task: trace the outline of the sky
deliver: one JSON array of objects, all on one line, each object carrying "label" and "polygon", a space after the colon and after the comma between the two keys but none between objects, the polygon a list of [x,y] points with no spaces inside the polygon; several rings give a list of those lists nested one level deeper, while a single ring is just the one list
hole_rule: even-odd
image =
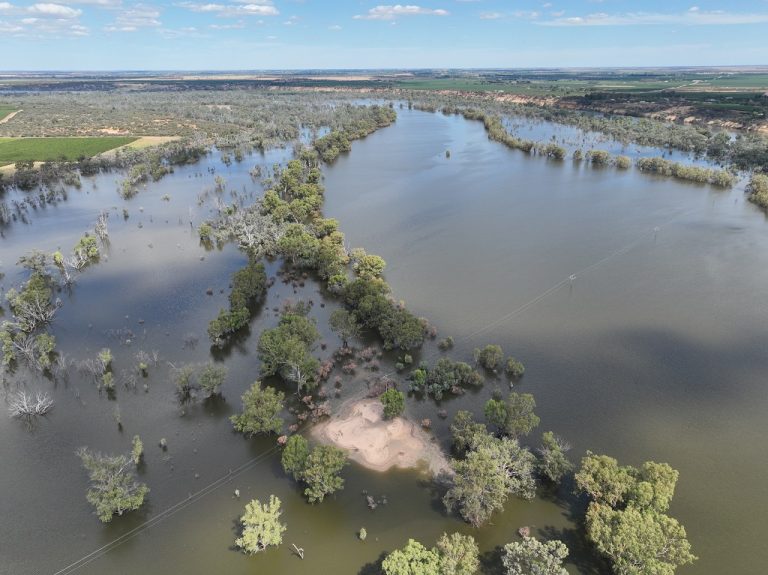
[{"label": "sky", "polygon": [[415,4],[388,4],[359,0],[0,0],[0,70],[229,70],[578,67],[768,65],[768,0],[480,0],[412,0]]}]

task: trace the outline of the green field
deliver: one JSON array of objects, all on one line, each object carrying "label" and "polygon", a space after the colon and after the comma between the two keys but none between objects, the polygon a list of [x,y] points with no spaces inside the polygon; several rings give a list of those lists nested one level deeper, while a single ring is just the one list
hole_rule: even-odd
[{"label": "green field", "polygon": [[17,110],[17,108],[1,104],[0,105],[0,120],[1,120],[11,113]]},{"label": "green field", "polygon": [[138,139],[134,137],[52,137],[48,138],[0,138],[0,166],[21,161],[33,161],[76,160],[83,157],[91,157],[106,151],[125,145]]}]

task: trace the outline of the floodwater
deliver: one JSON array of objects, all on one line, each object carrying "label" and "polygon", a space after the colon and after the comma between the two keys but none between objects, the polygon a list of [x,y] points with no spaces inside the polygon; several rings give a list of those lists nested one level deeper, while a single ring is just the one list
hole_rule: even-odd
[{"label": "floodwater", "polygon": [[[396,124],[353,144],[353,151],[326,170],[326,214],[339,219],[350,243],[383,256],[389,264],[386,276],[395,294],[457,341],[451,356],[469,361],[473,347],[497,342],[527,365],[520,389],[535,394],[542,424],[529,440],[535,445],[540,431],[552,429],[572,442],[574,460],[590,449],[634,465],[648,459],[668,462],[682,473],[671,511],[686,526],[699,562],[680,573],[759,573],[768,556],[762,544],[768,507],[764,477],[768,460],[765,381],[768,306],[761,297],[768,278],[768,228],[763,214],[746,202],[742,190],[724,191],[641,174],[531,157],[488,140],[479,122],[401,109]],[[113,349],[117,387],[114,398],[99,392],[89,378],[73,369],[68,381],[54,383],[25,378],[30,389],[49,389],[57,403],[53,412],[32,428],[0,416],[0,574],[127,573],[367,573],[380,555],[415,537],[430,546],[443,531],[473,533],[485,552],[514,539],[516,528],[529,524],[537,535],[564,538],[572,549],[571,573],[605,573],[579,537],[580,501],[570,495],[570,485],[529,502],[512,499],[489,526],[474,531],[443,511],[439,492],[416,470],[379,474],[352,465],[345,470],[346,488],[322,504],[308,505],[295,485],[283,475],[273,438],[246,439],[232,432],[228,417],[239,409],[239,397],[258,376],[257,334],[278,321],[273,310],[287,299],[310,299],[329,352],[339,342],[323,328],[334,302],[321,306],[321,291],[311,280],[297,289],[277,281],[247,333],[225,352],[211,355],[204,328],[226,302],[229,278],[247,259],[231,245],[206,250],[190,227],[211,216],[213,196],[214,174],[227,178],[227,190],[250,196],[261,189],[247,174],[256,163],[267,167],[288,157],[279,150],[224,167],[216,153],[153,184],[128,201],[116,195],[115,173],[88,180],[64,202],[32,213],[31,224],[13,223],[0,241],[5,289],[21,277],[13,262],[32,248],[69,250],[95,222],[99,209],[111,209],[109,256],[80,276],[52,325],[59,349],[77,361],[94,356],[102,346]],[[86,500],[87,477],[73,451],[83,445],[108,453],[126,452],[135,433],[145,440],[145,462],[139,474],[151,489],[145,508],[101,525]],[[282,547],[249,558],[233,549],[237,520],[247,500],[281,498],[288,530]],[[167,365],[212,360],[223,362],[229,369],[223,400],[178,407]],[[506,380],[489,380],[481,391],[442,402],[409,399],[408,414],[433,419],[436,437],[445,444],[447,423],[436,416],[437,409],[480,411],[495,387],[507,390]],[[148,378],[130,379],[138,351],[159,352]],[[363,491],[388,500],[374,511],[367,509]],[[342,399],[363,387],[360,379],[344,383]],[[428,344],[417,359],[435,359],[434,344]],[[291,553],[292,542],[306,551],[304,561]],[[365,543],[355,537],[362,526],[369,532]],[[275,275],[280,263],[272,262],[267,273]],[[157,446],[166,437],[167,452]]]}]

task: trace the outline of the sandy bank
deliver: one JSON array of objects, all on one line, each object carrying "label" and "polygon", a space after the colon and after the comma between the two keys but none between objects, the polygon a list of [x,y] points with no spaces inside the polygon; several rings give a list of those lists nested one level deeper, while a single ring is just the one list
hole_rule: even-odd
[{"label": "sandy bank", "polygon": [[378,399],[364,399],[348,405],[328,420],[317,425],[312,431],[312,435],[321,442],[328,443],[348,451],[351,459],[366,467],[378,471],[385,471],[393,467],[412,468],[425,464],[433,474],[449,470],[448,461],[433,438],[416,424],[401,417],[391,420],[383,420],[383,407]]}]

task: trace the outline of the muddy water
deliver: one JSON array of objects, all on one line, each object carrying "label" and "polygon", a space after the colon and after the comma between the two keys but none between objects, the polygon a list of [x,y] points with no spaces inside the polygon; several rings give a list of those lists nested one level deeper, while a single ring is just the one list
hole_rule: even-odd
[{"label": "muddy water", "polygon": [[[765,435],[766,305],[760,300],[768,269],[768,229],[764,218],[737,192],[720,192],[627,171],[601,170],[531,158],[487,140],[480,123],[402,109],[397,123],[359,142],[326,173],[326,213],[339,219],[350,241],[388,260],[387,278],[396,294],[458,341],[453,356],[468,360],[474,346],[496,341],[527,364],[521,389],[536,394],[543,430],[552,429],[570,439],[577,457],[590,448],[635,464],[651,458],[670,462],[682,474],[672,512],[685,523],[700,560],[688,573],[759,573],[768,556],[758,543],[765,535]],[[255,195],[261,187],[248,176],[249,168],[285,160],[286,153],[276,152],[225,167],[215,153],[197,165],[185,167],[126,202],[116,194],[115,174],[87,181],[58,206],[35,212],[31,225],[12,225],[0,242],[6,289],[19,277],[14,261],[32,248],[69,250],[94,223],[99,210],[111,207],[109,256],[80,276],[53,324],[59,348],[74,359],[85,359],[107,345],[113,350],[118,384],[114,398],[98,393],[92,381],[77,371],[56,385],[25,378],[31,389],[51,389],[57,407],[33,429],[0,416],[0,487],[0,572],[12,574],[62,573],[356,573],[412,535],[429,544],[444,531],[473,532],[485,553],[512,539],[518,526],[530,524],[539,535],[564,537],[573,550],[570,572],[601,572],[578,535],[578,504],[565,488],[530,502],[511,500],[492,525],[474,532],[443,512],[439,493],[417,471],[377,474],[353,465],[346,470],[346,490],[313,507],[283,475],[272,439],[247,440],[233,433],[227,417],[239,409],[239,396],[257,378],[256,335],[278,321],[272,309],[290,297],[314,300],[313,314],[322,327],[334,304],[320,307],[320,289],[311,281],[296,289],[277,281],[247,334],[223,354],[211,355],[204,332],[208,322],[226,302],[229,275],[246,261],[232,245],[206,251],[190,228],[212,212],[212,195],[198,206],[198,195],[213,188],[215,173],[226,177],[228,190]],[[87,480],[73,451],[82,444],[109,453],[126,451],[137,432],[144,439],[146,454],[140,477],[152,488],[146,507],[102,527],[84,498]],[[281,548],[252,559],[232,550],[237,520],[247,499],[280,496],[288,529]],[[230,368],[223,401],[178,407],[167,363],[206,362],[213,358]],[[495,387],[507,389],[500,379],[476,393],[441,403],[450,414],[463,408],[479,411]],[[446,429],[432,402],[411,399],[409,415],[433,418],[436,436],[444,442]],[[125,387],[139,350],[159,352],[147,378]],[[388,500],[374,512],[366,508],[363,491]],[[291,542],[306,550],[304,562],[290,553]],[[363,384],[345,382],[343,398]],[[366,543],[355,538],[361,526],[369,531]],[[423,356],[435,356],[434,346],[426,346]],[[330,349],[337,342],[323,329]],[[156,445],[166,437],[167,452]]]},{"label": "muddy water", "polygon": [[[605,170],[529,157],[486,141],[481,125],[435,114],[402,112],[396,127],[370,136],[328,172],[328,215],[339,218],[352,244],[372,247],[390,263],[386,279],[416,313],[438,319],[443,332],[458,340],[456,355],[469,359],[474,346],[497,342],[527,364],[521,389],[536,394],[543,430],[552,429],[573,441],[576,455],[588,449],[611,454],[632,465],[650,458],[670,463],[682,473],[672,511],[686,525],[700,562],[684,571],[711,574],[727,572],[760,573],[768,555],[759,541],[765,537],[767,449],[760,438],[767,435],[765,375],[768,364],[768,307],[764,298],[768,277],[768,229],[765,216],[746,201],[742,190],[726,192],[628,171]],[[461,401],[480,413],[485,393]]]}]

